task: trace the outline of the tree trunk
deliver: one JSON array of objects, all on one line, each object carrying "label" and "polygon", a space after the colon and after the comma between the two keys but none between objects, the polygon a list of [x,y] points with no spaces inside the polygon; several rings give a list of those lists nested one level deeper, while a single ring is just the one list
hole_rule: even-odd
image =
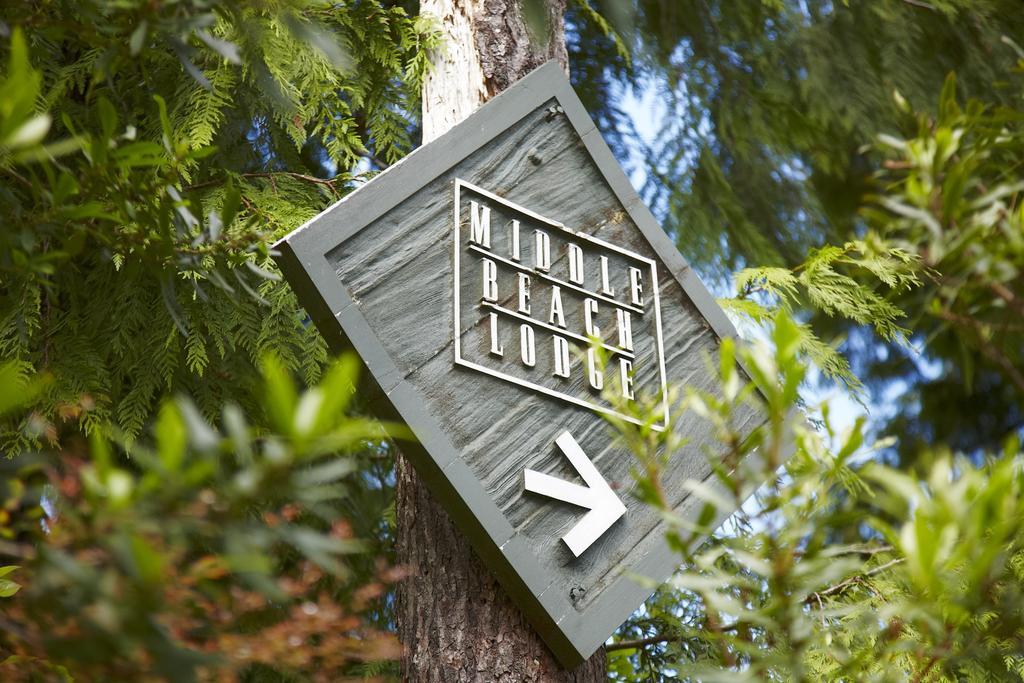
[{"label": "tree trunk", "polygon": [[[606,679],[606,660],[603,648],[576,670],[564,671],[530,625],[470,547],[469,543],[426,489],[407,460],[399,454],[396,469],[397,561],[411,570],[412,575],[398,586],[396,608],[399,638],[403,645],[402,669],[404,681],[445,683],[494,682],[520,683],[540,681],[590,683]],[[423,141],[428,143],[471,114],[475,109],[533,69],[553,58],[567,68],[564,25],[565,0],[537,0],[533,3],[545,13],[548,33],[532,40],[519,0],[421,0],[421,12],[438,18],[448,39],[444,50],[433,57],[435,68],[423,87]]]},{"label": "tree trunk", "polygon": [[[508,87],[534,69],[554,58],[568,71],[568,60],[564,34],[564,14],[567,0],[421,0],[421,14],[431,16],[440,22],[446,42],[441,51],[432,57],[433,71],[425,80],[423,88],[423,143],[433,140],[467,117],[482,104]],[[522,9],[536,8],[532,26],[526,23]],[[530,28],[546,31],[546,35],[531,37]]]}]

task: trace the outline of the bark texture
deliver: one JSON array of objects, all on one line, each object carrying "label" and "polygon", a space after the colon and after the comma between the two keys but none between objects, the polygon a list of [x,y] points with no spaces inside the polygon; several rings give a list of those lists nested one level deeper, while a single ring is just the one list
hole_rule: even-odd
[{"label": "bark texture", "polygon": [[[419,479],[409,462],[399,453],[396,468],[397,561],[413,572],[397,589],[398,636],[403,645],[402,678],[419,683],[522,682],[595,683],[606,679],[606,660],[603,648],[573,672],[562,668],[465,539]],[[565,0],[460,0],[421,0],[421,13],[435,16],[446,35],[446,47],[434,57],[434,71],[426,80],[423,91],[423,143],[442,135],[488,100],[549,59],[556,59],[567,70],[564,24]],[[524,7],[536,6],[546,16],[547,34],[533,35],[524,15]]]},{"label": "bark texture", "polygon": [[399,456],[397,466],[398,560],[414,572],[398,586],[398,634],[403,647],[403,680],[428,683],[531,683],[536,682],[595,683],[606,679],[606,657],[603,647],[576,670],[566,671],[559,664],[479,558],[439,504],[431,496],[406,459]]},{"label": "bark texture", "polygon": [[[555,58],[567,72],[568,62],[564,31],[565,0],[421,0],[421,14],[434,17],[443,31],[446,44],[432,59],[434,68],[423,84],[423,143],[433,140],[464,119],[486,101],[504,90],[523,76],[550,60]],[[527,23],[525,12],[531,10],[532,21]]]}]

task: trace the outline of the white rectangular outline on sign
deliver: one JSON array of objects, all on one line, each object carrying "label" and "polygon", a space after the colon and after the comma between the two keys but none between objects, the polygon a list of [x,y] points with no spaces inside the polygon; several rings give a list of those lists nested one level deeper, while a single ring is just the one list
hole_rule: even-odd
[{"label": "white rectangular outline on sign", "polygon": [[657,431],[663,431],[668,428],[670,420],[665,366],[657,266],[655,261],[582,232],[575,231],[558,222],[553,221],[457,177],[454,181],[453,246],[454,272],[453,297],[453,334],[456,365],[471,368],[497,378],[603,413],[613,415],[634,424],[643,425],[641,421],[599,404],[562,393],[535,383],[514,377],[461,358],[460,282],[461,222],[461,189],[465,187],[513,210],[568,234],[649,265],[653,289],[657,355],[659,364],[660,385],[664,423],[650,425]]}]

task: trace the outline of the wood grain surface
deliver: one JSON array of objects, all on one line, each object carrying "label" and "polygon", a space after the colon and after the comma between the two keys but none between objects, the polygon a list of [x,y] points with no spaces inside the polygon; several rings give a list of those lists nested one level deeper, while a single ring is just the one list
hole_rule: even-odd
[{"label": "wood grain surface", "polygon": [[[549,111],[553,102],[539,108],[484,147],[329,253],[337,274],[402,374],[417,390],[476,476],[566,595],[571,587],[585,587],[585,596],[572,604],[583,612],[623,570],[635,565],[659,540],[659,515],[630,496],[632,456],[618,444],[606,423],[597,413],[455,365],[453,345],[453,182],[458,177],[566,225],[656,260],[657,256],[605,182],[565,115]],[[608,481],[617,487],[628,509],[626,516],[577,560],[559,539],[583,514],[579,508],[523,492],[522,472],[526,467],[577,482],[578,478],[553,443],[563,429],[571,432]],[[658,266],[666,372],[669,384],[715,391],[714,365],[720,340],[661,262]],[[705,479],[710,472],[702,448],[713,445],[708,425],[694,416],[673,411],[670,428],[690,440],[684,449],[670,458],[664,481],[675,505],[689,505],[683,483],[688,479]],[[462,343],[479,345],[480,316],[463,321]],[[753,408],[737,414],[738,425],[752,427],[763,418]]]}]

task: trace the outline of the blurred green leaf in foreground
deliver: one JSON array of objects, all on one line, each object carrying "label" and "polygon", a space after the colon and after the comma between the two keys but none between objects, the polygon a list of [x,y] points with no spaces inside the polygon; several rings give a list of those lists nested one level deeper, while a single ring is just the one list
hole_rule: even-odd
[{"label": "blurred green leaf in foreground", "polygon": [[339,509],[361,472],[358,454],[385,438],[384,428],[401,437],[403,428],[349,416],[348,409],[356,382],[357,362],[348,355],[330,366],[319,385],[300,393],[288,373],[273,356],[263,359],[262,407],[273,432],[258,432],[235,405],[224,406],[219,429],[207,423],[188,399],[165,402],[149,434],[129,444],[117,433],[97,432],[56,452],[42,452],[0,462],[0,652],[0,679],[9,680],[64,678],[84,681],[233,679],[242,673],[276,672],[317,681],[335,681],[359,671],[360,665],[396,657],[395,637],[370,626],[364,618],[399,572],[380,563],[370,580],[356,582],[348,561],[366,550]]}]

